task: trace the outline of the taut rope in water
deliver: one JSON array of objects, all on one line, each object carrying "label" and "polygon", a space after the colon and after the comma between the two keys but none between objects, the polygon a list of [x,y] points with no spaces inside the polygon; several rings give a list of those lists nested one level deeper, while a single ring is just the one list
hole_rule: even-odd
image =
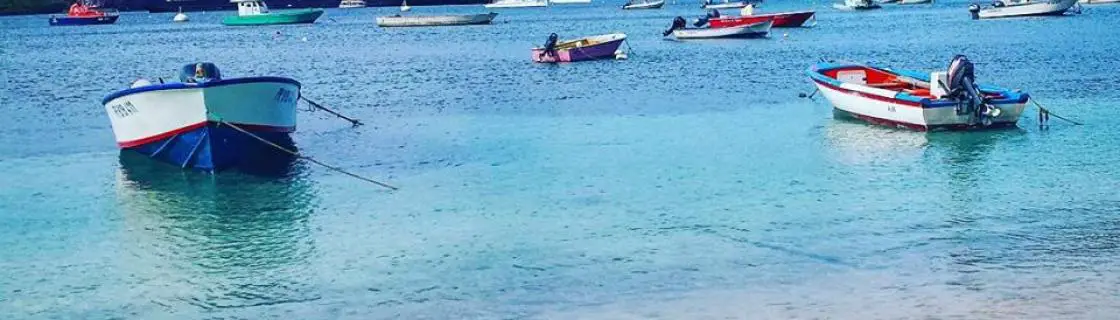
[{"label": "taut rope in water", "polygon": [[215,114],[211,113],[212,116],[221,124],[226,125],[251,137],[272,147],[296,157],[344,174],[355,178],[361,180],[372,183],[379,186],[393,190],[398,190],[398,188],[381,182],[352,173],[340,168],[326,164],[310,157],[302,155],[297,152],[276,144],[252,133],[234,124],[225,121]]},{"label": "taut rope in water", "polygon": [[301,95],[299,98],[303,100],[313,107],[327,112],[340,118],[351,122],[352,126],[357,126],[364,125],[359,120],[350,118],[343,115],[337,112],[324,107],[321,105]]},{"label": "taut rope in water", "polygon": [[[1059,115],[1052,113],[1051,111],[1044,107],[1035,100],[1031,99],[1030,101],[1036,105],[1039,109],[1045,116],[1046,120],[1048,120],[1049,116],[1052,116],[1059,119],[1064,120],[1071,123],[1075,125],[1084,125],[1082,123],[1062,117]],[[1040,125],[1042,125],[1042,117],[1040,114]]]}]

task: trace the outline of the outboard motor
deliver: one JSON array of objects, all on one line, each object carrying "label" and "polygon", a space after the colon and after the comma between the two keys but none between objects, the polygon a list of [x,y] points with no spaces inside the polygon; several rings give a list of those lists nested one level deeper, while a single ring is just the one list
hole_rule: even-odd
[{"label": "outboard motor", "polygon": [[199,62],[201,63],[186,64],[180,71],[180,81],[186,83],[203,83],[220,80],[221,78],[220,71],[215,64],[206,62]]},{"label": "outboard motor", "polygon": [[981,9],[980,5],[976,4],[971,4],[968,9],[973,20],[978,20],[979,18],[979,13]]},{"label": "outboard motor", "polygon": [[540,56],[548,55],[552,55],[552,52],[554,52],[558,41],[558,35],[555,33],[551,33],[548,37],[543,47],[542,46],[543,50]]},{"label": "outboard motor", "polygon": [[974,65],[963,55],[956,55],[950,64],[947,76],[949,80],[947,97],[959,101],[955,111],[959,115],[973,114],[986,126],[991,123],[991,118],[999,116],[1000,110],[990,105],[982,95],[977,85],[975,85]]},{"label": "outboard motor", "polygon": [[693,26],[698,28],[704,26],[708,24],[712,18],[717,18],[721,16],[718,10],[714,9],[708,12],[707,12],[706,16],[701,18],[697,19],[697,21],[693,23]]},{"label": "outboard motor", "polygon": [[677,16],[673,21],[673,23],[669,29],[663,32],[663,36],[667,36],[671,34],[675,30],[686,28],[687,22],[683,17]]}]

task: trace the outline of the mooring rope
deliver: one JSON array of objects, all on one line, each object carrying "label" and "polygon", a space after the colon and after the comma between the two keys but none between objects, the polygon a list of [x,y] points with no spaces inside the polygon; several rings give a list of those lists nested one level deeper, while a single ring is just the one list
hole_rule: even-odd
[{"label": "mooring rope", "polygon": [[1083,125],[1083,123],[1068,119],[1056,114],[1055,114],[1040,104],[1033,98],[1029,100],[1036,105],[1041,111],[1045,113],[1047,119],[1048,121],[1049,115],[1059,119],[1067,121],[1075,125]]},{"label": "mooring rope", "polygon": [[303,159],[313,163],[341,173],[361,180],[375,184],[379,186],[393,190],[398,190],[398,188],[384,183],[349,172],[341,168],[330,165],[319,161],[313,158],[303,155],[267,140],[244,129],[237,125],[222,120],[220,116],[210,113],[220,124],[226,125],[255,139],[279,150],[301,159]]},{"label": "mooring rope", "polygon": [[340,118],[351,122],[352,126],[359,126],[364,124],[358,120],[347,117],[337,112],[327,108],[301,95],[298,98],[303,100],[313,107],[327,112]]}]

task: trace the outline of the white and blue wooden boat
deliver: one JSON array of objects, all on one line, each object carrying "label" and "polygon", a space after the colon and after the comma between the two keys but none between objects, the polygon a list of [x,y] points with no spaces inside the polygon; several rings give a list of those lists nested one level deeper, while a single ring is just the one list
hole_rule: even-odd
[{"label": "white and blue wooden boat", "polygon": [[1027,93],[998,87],[973,84],[973,65],[963,56],[956,56],[947,71],[929,73],[873,67],[854,63],[818,63],[807,71],[809,77],[823,96],[833,104],[836,114],[855,118],[874,124],[925,131],[948,129],[968,129],[1015,126],[1030,97]]},{"label": "white and blue wooden boat", "polygon": [[266,140],[286,147],[291,144],[289,134],[296,129],[296,103],[300,93],[301,84],[293,79],[278,77],[253,77],[222,79],[218,68],[209,62],[185,65],[180,74],[180,82],[152,83],[143,79],[137,81],[130,88],[109,94],[102,101],[111,122],[118,147],[185,168],[213,171],[246,165],[265,165],[277,151],[240,129]]}]

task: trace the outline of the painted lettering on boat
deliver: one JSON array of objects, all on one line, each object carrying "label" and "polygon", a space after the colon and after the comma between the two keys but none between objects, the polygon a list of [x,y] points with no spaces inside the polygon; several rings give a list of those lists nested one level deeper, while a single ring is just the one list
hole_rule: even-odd
[{"label": "painted lettering on boat", "polygon": [[896,112],[896,107],[892,105],[888,105],[887,109],[888,109],[889,112]]},{"label": "painted lettering on boat", "polygon": [[115,104],[110,106],[111,111],[119,118],[123,118],[128,117],[135,114],[139,112],[137,108],[130,102],[127,101],[122,104]]},{"label": "painted lettering on boat", "polygon": [[277,93],[275,97],[275,101],[282,103],[287,103],[294,102],[296,98],[294,92],[285,88],[280,88]]}]

